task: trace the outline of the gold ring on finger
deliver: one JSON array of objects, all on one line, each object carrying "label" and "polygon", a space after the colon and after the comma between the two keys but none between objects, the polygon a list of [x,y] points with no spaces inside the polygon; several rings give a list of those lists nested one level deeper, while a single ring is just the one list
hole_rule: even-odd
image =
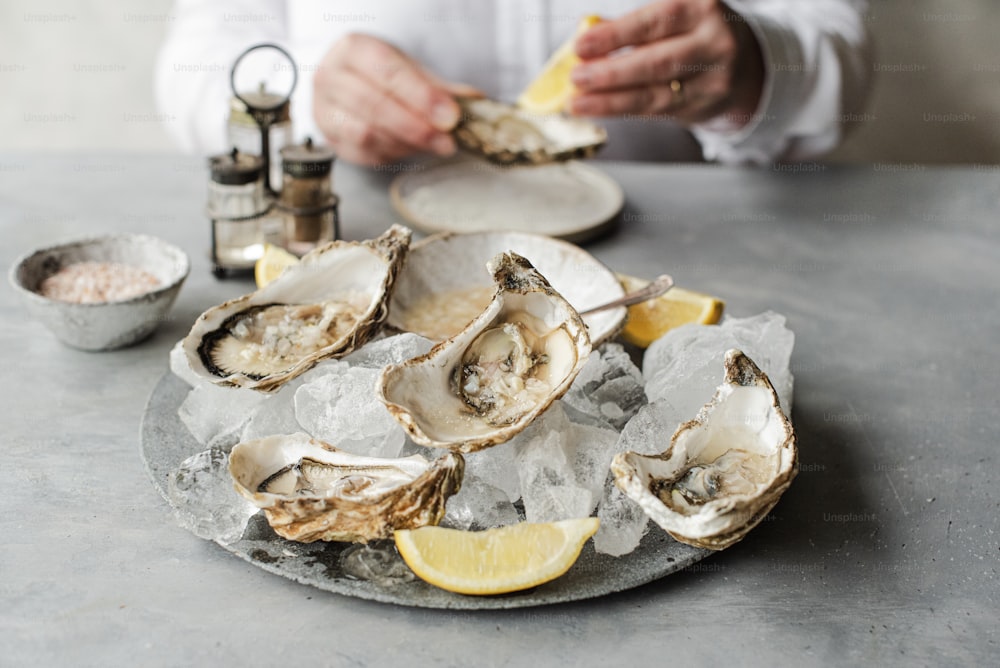
[{"label": "gold ring on finger", "polygon": [[684,97],[683,90],[683,85],[681,81],[677,79],[672,79],[669,84],[672,94],[672,99],[673,103],[672,106],[677,107],[682,106]]}]

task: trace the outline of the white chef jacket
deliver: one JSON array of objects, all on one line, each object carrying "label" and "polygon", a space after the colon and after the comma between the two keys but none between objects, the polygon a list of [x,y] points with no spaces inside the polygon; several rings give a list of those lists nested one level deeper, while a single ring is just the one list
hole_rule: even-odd
[{"label": "white chef jacket", "polygon": [[[291,104],[296,139],[322,136],[312,116],[312,77],[322,57],[336,39],[351,32],[365,32],[392,43],[442,78],[475,86],[494,98],[512,101],[541,68],[550,54],[573,33],[582,13],[595,13],[611,19],[647,3],[635,0],[485,0],[176,0],[167,36],[159,54],[155,79],[157,104],[173,136],[185,151],[209,154],[226,151],[225,126],[231,94],[229,70],[240,53],[253,44],[272,41],[289,50],[298,67],[299,79]],[[748,124],[738,129],[722,118],[693,128],[693,137],[662,116],[600,119],[609,129],[609,142],[600,157],[642,160],[715,160],[726,163],[766,163],[776,160],[801,160],[819,156],[839,143],[846,122],[863,109],[872,68],[865,14],[867,3],[861,0],[729,0],[728,5],[746,19],[761,45],[765,66],[765,86],[760,106]]]}]

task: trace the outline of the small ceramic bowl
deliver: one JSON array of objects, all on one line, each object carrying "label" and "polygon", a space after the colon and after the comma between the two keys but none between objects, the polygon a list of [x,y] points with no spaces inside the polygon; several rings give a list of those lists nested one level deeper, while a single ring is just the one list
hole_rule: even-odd
[{"label": "small ceramic bowl", "polygon": [[[62,342],[71,347],[92,351],[114,350],[134,344],[148,337],[167,316],[189,272],[190,264],[188,257],[181,249],[153,236],[134,234],[115,234],[72,241],[40,249],[19,258],[8,273],[10,282],[21,296],[30,314],[40,321]],[[66,266],[79,262],[103,262],[124,264],[144,270],[159,280],[159,285],[152,290],[128,299],[93,303],[75,303],[47,298],[38,293],[42,281]]]}]

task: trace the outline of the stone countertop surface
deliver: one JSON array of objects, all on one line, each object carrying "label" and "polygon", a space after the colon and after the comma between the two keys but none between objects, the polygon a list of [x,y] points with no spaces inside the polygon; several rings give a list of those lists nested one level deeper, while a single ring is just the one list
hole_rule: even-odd
[{"label": "stone countertop surface", "polygon": [[[627,204],[616,231],[585,246],[615,270],[648,277],[667,271],[683,286],[724,297],[730,315],[746,316],[770,309],[785,314],[797,338],[791,364],[796,381],[793,417],[799,438],[801,473],[769,517],[742,542],[687,569],[637,589],[588,601],[508,611],[457,612],[407,608],[329,594],[265,572],[180,528],[146,474],[139,453],[139,428],[148,396],[167,368],[169,350],[204,309],[253,288],[249,280],[216,280],[210,270],[204,160],[176,156],[0,155],[0,258],[6,272],[18,255],[54,241],[101,232],[135,231],[154,234],[187,250],[193,269],[170,316],[150,339],[130,349],[89,354],[64,347],[28,315],[7,282],[0,291],[3,428],[0,473],[0,665],[158,666],[295,664],[332,666],[711,665],[989,664],[999,653],[997,445],[1000,441],[999,377],[1000,169],[881,164],[838,167],[813,164],[765,168],[597,163],[624,186]],[[342,235],[350,240],[373,236],[399,220],[386,195],[393,171],[367,171],[337,164],[335,187],[341,198]]]}]

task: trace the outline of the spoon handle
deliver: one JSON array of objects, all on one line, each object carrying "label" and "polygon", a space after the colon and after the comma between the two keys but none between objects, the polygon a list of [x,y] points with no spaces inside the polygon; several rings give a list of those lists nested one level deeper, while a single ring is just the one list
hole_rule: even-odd
[{"label": "spoon handle", "polygon": [[627,306],[643,302],[661,295],[668,291],[674,285],[673,278],[664,273],[642,288],[613,301],[578,312],[581,316],[622,306]]}]

